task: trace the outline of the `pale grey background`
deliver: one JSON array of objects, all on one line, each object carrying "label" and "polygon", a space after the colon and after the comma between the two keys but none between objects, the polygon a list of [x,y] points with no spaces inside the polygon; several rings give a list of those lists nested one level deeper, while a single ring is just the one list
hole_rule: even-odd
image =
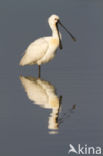
[{"label": "pale grey background", "polygon": [[[67,156],[68,147],[71,142],[76,147],[78,143],[92,145],[103,145],[103,1],[101,0],[42,0],[1,0],[0,3],[0,156],[38,156],[43,155],[48,156]],[[27,98],[19,79],[19,75],[32,76],[37,77],[37,66],[29,66],[22,68],[18,65],[23,52],[30,42],[41,36],[45,36],[51,33],[47,22],[47,18],[54,13],[58,14],[63,22],[71,31],[78,40],[75,44],[68,35],[61,28],[61,32],[63,36],[63,51],[58,50],[57,57],[49,63],[42,66],[42,77],[43,79],[51,82],[57,90],[58,95],[62,95],[63,97],[62,107],[64,112],[72,107],[73,103],[77,105],[77,108],[70,118],[66,119],[60,128],[58,135],[49,135],[48,132],[47,126],[50,110],[43,109],[35,105]]]}]

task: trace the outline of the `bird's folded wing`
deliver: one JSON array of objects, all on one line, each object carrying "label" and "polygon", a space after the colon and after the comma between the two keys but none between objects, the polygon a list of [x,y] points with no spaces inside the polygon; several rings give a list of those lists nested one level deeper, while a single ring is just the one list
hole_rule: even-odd
[{"label": "bird's folded wing", "polygon": [[41,38],[31,43],[26,50],[24,55],[20,62],[20,65],[24,65],[29,64],[36,63],[36,61],[40,60],[45,54],[47,51],[49,46],[48,42],[43,38]]}]

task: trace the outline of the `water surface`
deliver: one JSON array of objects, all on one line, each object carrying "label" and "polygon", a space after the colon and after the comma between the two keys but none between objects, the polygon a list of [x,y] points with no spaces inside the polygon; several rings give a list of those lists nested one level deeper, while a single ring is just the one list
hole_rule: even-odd
[{"label": "water surface", "polygon": [[[1,21],[0,38],[0,91],[0,145],[1,148],[0,153],[3,156],[9,155],[12,156],[24,156],[45,155],[64,156],[68,155],[68,148],[70,143],[76,146],[80,143],[82,145],[86,144],[94,146],[97,145],[102,145],[103,141],[103,82],[103,48],[102,44],[103,32],[102,30],[103,26],[102,14],[103,16],[103,4],[102,0],[97,1],[95,0],[80,0],[76,1],[74,0],[66,2],[57,0],[49,2],[50,1],[45,0],[41,6],[41,1],[14,1],[11,0],[7,1],[1,1],[0,10],[1,10],[0,17]],[[58,114],[54,115],[57,119],[52,118],[56,123],[57,129],[53,131],[50,130],[48,126],[52,111],[52,109],[45,109],[41,107],[28,97],[20,80],[20,76],[38,78],[37,66],[27,66],[22,68],[18,65],[23,52],[30,42],[40,36],[44,36],[50,34],[49,28],[47,24],[47,17],[53,13],[57,13],[61,18],[66,27],[68,27],[77,39],[76,44],[67,36],[61,28],[61,32],[63,35],[63,51],[58,50],[57,55],[51,62],[42,66],[41,79],[53,86],[55,90],[55,95],[58,99],[62,96],[61,106]]]}]

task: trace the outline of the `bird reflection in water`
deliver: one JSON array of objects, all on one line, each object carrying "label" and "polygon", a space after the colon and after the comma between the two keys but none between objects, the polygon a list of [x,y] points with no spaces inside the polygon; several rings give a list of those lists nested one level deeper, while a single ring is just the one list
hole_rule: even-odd
[{"label": "bird reflection in water", "polygon": [[61,117],[60,117],[58,122],[59,124],[59,126],[63,123],[65,119],[69,118],[71,115],[72,113],[73,115],[75,108],[76,110],[76,104],[75,104],[71,107],[73,108],[68,109],[64,114],[63,111]]},{"label": "bird reflection in water", "polygon": [[22,84],[29,99],[35,103],[33,104],[36,104],[43,108],[47,109],[51,109],[53,111],[50,114],[49,118],[48,123],[49,134],[57,134],[58,132],[59,126],[62,122],[63,124],[64,119],[67,118],[67,115],[65,115],[69,113],[63,113],[63,114],[60,118],[59,112],[60,114],[62,100],[62,96],[58,97],[56,94],[55,88],[54,87],[50,82],[43,80],[39,78],[29,77],[20,76],[20,79]]}]

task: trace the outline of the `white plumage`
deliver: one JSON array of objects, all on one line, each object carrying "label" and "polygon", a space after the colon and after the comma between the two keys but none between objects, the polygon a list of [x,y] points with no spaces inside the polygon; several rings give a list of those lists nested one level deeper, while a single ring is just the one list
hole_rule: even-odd
[{"label": "white plumage", "polygon": [[20,62],[21,67],[22,66],[27,65],[37,64],[39,67],[39,71],[38,76],[40,79],[40,65],[44,63],[46,63],[52,60],[54,57],[56,53],[56,51],[58,48],[58,46],[61,50],[62,48],[61,38],[62,38],[60,33],[59,31],[58,24],[60,24],[71,37],[74,41],[76,41],[75,37],[68,31],[60,21],[60,20],[59,16],[55,15],[51,15],[48,20],[49,25],[52,31],[52,36],[47,37],[43,37],[36,40],[29,45],[26,50],[23,57],[22,58]]},{"label": "white plumage", "polygon": [[59,31],[58,25],[59,23],[72,38],[75,42],[76,41],[75,37],[68,31],[60,21],[60,20],[59,16],[55,15],[51,15],[48,20],[49,25],[52,31],[52,36],[47,37],[43,37],[36,40],[29,45],[25,51],[24,55],[20,61],[20,65],[22,66],[27,65],[37,64],[39,67],[38,77],[40,78],[40,65],[48,62],[52,60],[54,57],[56,53],[56,51],[58,48],[58,46],[61,50],[62,49],[62,45],[61,40],[62,37]]},{"label": "white plumage", "polygon": [[55,53],[59,45],[59,35],[57,27],[57,25],[56,25],[59,19],[60,18],[56,15],[52,15],[49,19],[48,21],[50,26],[52,30],[52,36],[48,37],[43,37],[38,39],[30,44],[26,50],[23,57],[22,58],[20,62],[21,67],[22,66],[30,64],[29,65],[35,64],[42,65],[40,64],[46,63],[52,59],[55,55]]},{"label": "white plumage", "polygon": [[43,38],[41,38],[35,41],[36,42],[31,43],[25,52],[24,56],[23,57],[20,62],[20,65],[25,66],[23,65],[32,64],[36,64],[38,61],[39,60],[44,56],[49,46],[47,41]]}]

